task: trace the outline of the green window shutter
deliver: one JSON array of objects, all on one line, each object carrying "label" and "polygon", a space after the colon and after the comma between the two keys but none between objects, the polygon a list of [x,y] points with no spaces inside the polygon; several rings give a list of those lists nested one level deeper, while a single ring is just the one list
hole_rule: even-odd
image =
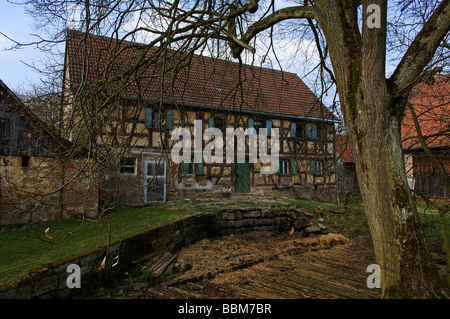
[{"label": "green window shutter", "polygon": [[328,161],[324,161],[324,173],[329,174],[331,169],[332,162]]},{"label": "green window shutter", "polygon": [[180,165],[180,174],[189,174],[190,172],[190,163],[181,162]]},{"label": "green window shutter", "polygon": [[211,117],[209,119],[209,128],[213,128],[214,126],[214,119],[215,118]]},{"label": "green window shutter", "polygon": [[276,174],[279,175],[280,175],[281,169],[280,165],[281,167],[281,162],[279,160],[275,163],[277,164],[277,169]]},{"label": "green window shutter", "polygon": [[[247,123],[248,127],[248,129],[253,128],[254,128],[254,119],[248,119]],[[250,133],[249,135],[251,135]]]},{"label": "green window shutter", "polygon": [[168,110],[166,114],[166,128],[169,129],[173,129],[173,115],[172,110]]},{"label": "green window shutter", "polygon": [[204,168],[203,159],[202,157],[202,162],[197,164],[197,169],[196,174],[201,175],[205,174],[204,173]]},{"label": "green window shutter", "polygon": [[317,139],[317,127],[318,126],[314,125],[312,127],[312,139]]},{"label": "green window shutter", "polygon": [[145,111],[145,126],[146,128],[150,128],[152,124],[152,108],[146,108]]},{"label": "green window shutter", "polygon": [[297,161],[295,160],[291,160],[291,174],[293,175],[297,174]]},{"label": "green window shutter", "polygon": [[267,120],[266,123],[267,132],[267,136],[269,137],[271,136],[272,122],[273,121]]},{"label": "green window shutter", "polygon": [[306,127],[306,136],[307,138],[311,138],[311,124],[307,124]]},{"label": "green window shutter", "polygon": [[310,173],[313,175],[315,175],[316,171],[315,173],[315,161],[310,161]]},{"label": "green window shutter", "polygon": [[291,137],[296,137],[296,123],[291,123]]}]

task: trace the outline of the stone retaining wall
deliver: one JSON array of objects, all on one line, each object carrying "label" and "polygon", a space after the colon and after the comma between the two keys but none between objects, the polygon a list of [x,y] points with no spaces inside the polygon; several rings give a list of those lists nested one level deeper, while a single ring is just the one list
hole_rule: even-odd
[{"label": "stone retaining wall", "polygon": [[[245,209],[226,209],[213,213],[204,213],[191,216],[157,227],[133,234],[119,241],[111,242],[110,247],[110,258],[119,255],[119,264],[125,264],[153,252],[164,251],[174,252],[199,240],[211,237],[251,231],[286,231],[293,227],[297,229],[310,226],[309,220],[297,209],[269,208],[260,209],[256,208],[247,208]],[[66,282],[71,273],[67,273],[67,268],[71,263],[80,266],[81,272],[81,280],[84,281],[97,274],[100,265],[106,255],[107,249],[105,245],[77,255],[68,256],[30,270],[28,274],[19,280],[15,286],[0,290],[0,299],[14,298],[18,299],[41,298],[64,298],[68,296],[71,290],[67,286]]]},{"label": "stone retaining wall", "polygon": [[289,230],[293,227],[297,229],[308,227],[310,225],[309,221],[302,212],[296,209],[288,208],[277,208],[273,209],[267,208],[244,208],[246,209],[225,210],[219,211],[217,214],[215,223],[216,231],[222,235],[251,231],[285,231]]}]

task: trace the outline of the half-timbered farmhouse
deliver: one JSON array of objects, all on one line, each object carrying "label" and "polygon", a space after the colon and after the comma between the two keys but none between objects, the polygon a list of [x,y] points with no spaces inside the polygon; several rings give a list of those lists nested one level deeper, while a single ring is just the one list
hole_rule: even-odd
[{"label": "half-timbered farmhouse", "polygon": [[[115,149],[107,159],[115,158],[116,166],[104,172],[101,187],[101,196],[104,200],[113,198],[120,203],[135,204],[181,198],[225,197],[232,193],[274,194],[324,200],[336,200],[335,173],[332,165],[335,159],[335,118],[296,74],[242,64],[200,55],[185,55],[179,51],[163,51],[158,48],[69,30],[67,34],[64,89],[66,100],[64,116],[65,132],[71,141],[95,144],[95,151]],[[213,150],[214,155],[223,156],[223,161],[206,162],[198,151],[207,149],[210,141],[219,137],[202,135],[209,128],[217,128],[222,132],[224,142],[227,128],[246,130],[245,162],[226,161],[226,151]],[[274,130],[279,129],[279,154],[276,171],[271,174],[262,174],[262,161],[249,159],[249,128],[262,129],[267,135],[269,155],[273,144]],[[192,132],[193,150],[191,159],[177,163],[172,160],[171,151],[177,140],[171,138],[176,128],[187,128]]]}]

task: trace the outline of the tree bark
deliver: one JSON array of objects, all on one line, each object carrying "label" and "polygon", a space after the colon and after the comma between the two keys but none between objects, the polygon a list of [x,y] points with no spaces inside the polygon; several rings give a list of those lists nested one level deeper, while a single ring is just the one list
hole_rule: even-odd
[{"label": "tree bark", "polygon": [[[361,122],[348,121],[347,126],[349,134],[353,136],[351,144],[356,145],[351,149],[356,153],[355,160],[359,183],[364,202],[366,214],[372,236],[376,259],[381,269],[382,297],[387,298],[432,298],[437,296],[441,284],[430,254],[419,217],[407,183],[400,137],[400,120],[395,116],[384,112],[380,114],[365,113],[361,118],[366,118]],[[361,85],[360,88],[365,100],[355,101],[359,109],[376,102],[385,110],[392,102],[386,91]]]},{"label": "tree bark", "polygon": [[[386,28],[387,0],[363,1],[363,27],[361,35],[356,24],[356,7],[353,2],[333,0],[315,1],[316,16],[325,34],[336,79],[345,124],[355,162],[359,184],[373,241],[376,259],[381,269],[382,297],[387,298],[437,298],[441,286],[438,275],[429,252],[420,220],[408,186],[401,144],[401,120],[406,100],[392,93],[385,78]],[[364,23],[367,16],[365,10],[369,4],[376,4],[381,7],[383,28],[368,28]]]}]

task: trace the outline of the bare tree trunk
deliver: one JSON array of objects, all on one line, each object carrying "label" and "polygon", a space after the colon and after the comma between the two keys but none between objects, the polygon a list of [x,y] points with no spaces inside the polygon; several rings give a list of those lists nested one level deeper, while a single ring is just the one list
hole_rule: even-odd
[{"label": "bare tree trunk", "polygon": [[[362,36],[356,23],[356,8],[352,8],[350,3],[342,3],[336,0],[327,1],[316,1],[316,11],[318,19],[326,37],[334,70],[346,128],[355,160],[359,184],[373,241],[376,259],[381,269],[382,297],[387,298],[435,298],[441,285],[428,248],[421,223],[407,183],[405,165],[402,151],[400,130],[401,118],[407,100],[393,95],[390,91],[385,75],[387,0],[371,0],[370,2],[379,5],[382,13],[381,22],[382,28],[368,28],[364,23],[367,13],[363,13]],[[369,5],[363,1],[365,8]]]},{"label": "bare tree trunk", "polygon": [[[441,283],[429,252],[420,220],[407,183],[400,139],[400,126],[398,118],[379,115],[374,120],[369,114],[364,125],[359,124],[359,134],[353,134],[353,145],[357,145],[354,150],[360,155],[355,156],[358,178],[365,206],[366,214],[373,240],[376,259],[381,269],[382,294],[384,298],[412,298],[416,297],[429,298],[436,297]],[[350,129],[357,123],[346,123]],[[365,128],[364,139],[361,134],[361,127]],[[371,93],[366,91],[366,98]],[[390,102],[385,97],[385,104]],[[374,96],[379,92],[372,92]]]}]

